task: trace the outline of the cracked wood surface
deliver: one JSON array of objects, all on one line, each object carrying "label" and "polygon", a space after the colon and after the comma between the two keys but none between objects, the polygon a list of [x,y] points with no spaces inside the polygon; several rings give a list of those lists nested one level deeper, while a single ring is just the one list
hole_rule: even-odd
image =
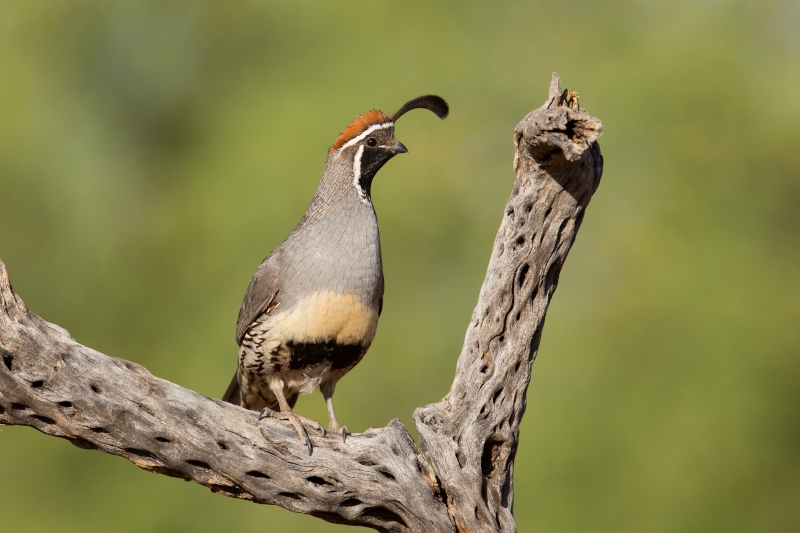
[{"label": "cracked wood surface", "polygon": [[576,93],[561,91],[558,76],[554,74],[547,103],[524,118],[514,131],[516,179],[494,245],[488,270],[471,320],[450,392],[439,402],[416,410],[414,417],[429,464],[398,419],[347,439],[311,433],[315,449],[311,457],[288,423],[272,420],[257,422],[258,414],[199,394],[154,376],[140,365],[101,354],[74,341],[67,331],[32,314],[11,288],[5,267],[0,260],[0,425],[27,425],[49,435],[65,438],[77,446],[122,456],[145,470],[194,481],[222,495],[275,505],[336,523],[358,525],[389,532],[454,532],[513,531],[513,465],[532,362],[535,358],[548,305],[560,271],[602,173],[602,157],[596,140],[601,133],[601,122],[578,109]]}]

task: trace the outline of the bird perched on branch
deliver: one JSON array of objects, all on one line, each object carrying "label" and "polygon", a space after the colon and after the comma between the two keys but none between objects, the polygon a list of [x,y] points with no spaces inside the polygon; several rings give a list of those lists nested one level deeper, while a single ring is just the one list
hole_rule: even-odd
[{"label": "bird perched on branch", "polygon": [[395,122],[408,111],[419,108],[429,109],[443,120],[449,113],[448,104],[439,96],[427,95],[410,100],[391,116],[375,110],[360,115],[337,137],[329,151],[317,192],[297,227],[259,266],[247,290],[239,314],[236,335],[239,348],[238,369],[222,400],[253,410],[262,410],[260,418],[274,417],[290,421],[311,452],[312,446],[303,422],[321,428],[320,424],[295,414],[292,409],[300,393],[311,393],[319,386],[327,404],[330,432],[341,432],[344,439],[348,431],[337,422],[332,398],[337,382],[361,360],[374,338],[383,301],[384,285],[378,224],[371,198],[371,183],[378,170],[393,157],[408,150],[394,136]]}]

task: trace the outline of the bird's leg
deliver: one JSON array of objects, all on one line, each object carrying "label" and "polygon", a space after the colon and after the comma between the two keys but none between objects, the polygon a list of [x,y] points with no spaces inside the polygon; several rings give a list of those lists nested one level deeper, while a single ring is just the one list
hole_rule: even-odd
[{"label": "bird's leg", "polygon": [[[316,428],[325,438],[326,434],[326,430],[320,422],[298,414],[293,413],[291,406],[288,406],[288,412],[301,421],[302,425]],[[265,407],[260,411],[259,420],[263,420],[267,418],[273,418],[283,420],[290,420],[290,417],[286,414],[287,410],[275,411],[269,407]],[[278,399],[278,394],[273,393]],[[261,397],[266,401],[266,398]],[[288,400],[286,402],[288,405]]]},{"label": "bird's leg", "polygon": [[346,426],[340,427],[336,417],[333,400],[332,396],[336,385],[334,382],[326,382],[319,387],[325,399],[329,416],[329,426],[328,431],[332,433],[337,433],[341,431],[343,441],[345,441],[348,434]]},{"label": "bird's leg", "polygon": [[[269,380],[268,385],[270,389],[278,400],[280,408],[280,418],[289,420],[292,424],[297,432],[300,439],[305,441],[308,451],[309,457],[312,453],[313,448],[308,434],[299,417],[294,414],[285,397],[284,392],[284,384],[283,380],[278,378]],[[258,419],[262,420],[270,416],[274,412],[265,408]],[[319,425],[318,421],[316,424]]]}]

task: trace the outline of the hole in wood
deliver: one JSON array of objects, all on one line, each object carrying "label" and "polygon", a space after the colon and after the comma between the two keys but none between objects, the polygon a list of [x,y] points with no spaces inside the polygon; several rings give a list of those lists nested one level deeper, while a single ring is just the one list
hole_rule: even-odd
[{"label": "hole in wood", "polygon": [[94,393],[99,394],[101,394],[101,390],[98,386],[93,384],[92,386],[91,384],[91,389]]},{"label": "hole in wood", "polygon": [[373,517],[387,524],[395,523],[400,524],[403,528],[407,528],[407,525],[403,519],[397,514],[387,509],[377,507],[373,507],[364,510],[361,515]]},{"label": "hole in wood", "polygon": [[69,401],[62,401],[58,402],[58,404],[59,406],[67,408],[71,407],[74,405]]},{"label": "hole in wood", "polygon": [[500,395],[502,391],[502,389],[498,389],[493,395],[491,400],[493,404],[497,402],[497,400]]},{"label": "hole in wood", "polygon": [[526,263],[520,269],[518,276],[518,287],[522,287],[527,279],[527,276],[530,270],[530,265]]},{"label": "hole in wood", "polygon": [[277,495],[279,496],[283,496],[292,499],[300,501],[304,500],[303,499],[300,495],[294,493],[288,492],[281,492]]},{"label": "hole in wood", "polygon": [[572,120],[568,120],[565,129],[566,135],[571,139],[575,136],[576,122]]},{"label": "hole in wood", "polygon": [[40,415],[32,415],[32,419],[33,418],[45,424],[51,425],[56,423],[54,420],[48,417]]},{"label": "hole in wood", "polygon": [[36,381],[32,382],[31,385],[32,388],[39,388],[43,386],[45,381],[39,380]]},{"label": "hole in wood", "polygon": [[92,431],[92,432],[100,434],[101,433],[109,433],[105,428],[99,427],[93,427],[89,429]]},{"label": "hole in wood", "polygon": [[254,471],[250,471],[246,472],[246,475],[257,478],[268,479],[270,479],[270,476],[262,472],[256,471],[252,470]]},{"label": "hole in wood", "polygon": [[379,469],[378,472],[386,478],[394,481],[395,480],[396,480],[395,476],[394,476],[389,472],[385,470]]},{"label": "hole in wood", "polygon": [[168,438],[162,437],[155,437],[155,441],[156,440],[163,443],[167,443],[171,442]]},{"label": "hole in wood", "polygon": [[187,460],[186,463],[193,466],[202,468],[211,469],[210,465],[209,464],[199,460]]},{"label": "hole in wood", "polygon": [[5,413],[5,409],[4,407],[0,405],[0,415],[4,414]]},{"label": "hole in wood", "polygon": [[351,507],[355,506],[360,505],[364,502],[356,498],[349,498],[345,500],[340,504],[340,505],[344,507]]},{"label": "hole in wood", "polygon": [[11,409],[14,410],[27,410],[29,407],[27,405],[20,403],[16,403],[16,402],[11,404]]},{"label": "hole in wood", "polygon": [[318,476],[312,476],[305,479],[315,485],[320,486],[331,485],[333,484],[329,482],[322,478]]},{"label": "hole in wood", "polygon": [[9,371],[13,371],[13,356],[6,354],[5,353],[2,357],[4,365],[6,366]]},{"label": "hole in wood", "polygon": [[242,489],[236,486],[227,486],[211,484],[210,486],[210,490],[215,493],[218,493],[229,496],[236,497],[244,493]]},{"label": "hole in wood", "polygon": [[69,438],[69,442],[78,447],[82,449],[87,449],[92,450],[98,448],[94,444],[89,441],[79,437]]},{"label": "hole in wood", "polygon": [[561,268],[561,263],[556,259],[549,267],[546,275],[546,279],[548,284],[553,286],[557,285]]},{"label": "hole in wood", "polygon": [[223,442],[222,441],[218,441],[217,444],[219,448],[223,450],[227,450],[229,449],[227,445]]},{"label": "hole in wood", "polygon": [[504,443],[504,441],[496,439],[490,439],[485,442],[481,460],[481,467],[484,479],[490,478],[498,467],[501,454],[501,448]]},{"label": "hole in wood", "polygon": [[127,448],[123,450],[126,452],[126,453],[140,457],[154,459],[158,458],[151,452],[147,450],[138,449],[134,448]]}]

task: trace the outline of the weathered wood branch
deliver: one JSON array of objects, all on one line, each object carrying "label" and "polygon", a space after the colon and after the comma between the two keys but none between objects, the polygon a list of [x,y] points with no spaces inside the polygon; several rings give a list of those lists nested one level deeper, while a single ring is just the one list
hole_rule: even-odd
[{"label": "weathered wood branch", "polygon": [[543,107],[532,112],[515,127],[514,140],[517,148],[514,163],[516,178],[495,243],[487,272],[467,333],[450,392],[439,402],[416,410],[413,417],[420,434],[420,444],[437,472],[450,510],[459,531],[516,531],[513,515],[513,462],[518,444],[520,423],[526,407],[526,394],[532,365],[537,353],[547,308],[557,284],[562,265],[572,245],[589,201],[600,182],[603,160],[596,140],[603,130],[599,120],[562,104],[575,93],[561,92],[558,76],[554,73],[548,100]]},{"label": "weathered wood branch", "polygon": [[77,343],[67,331],[32,314],[11,288],[5,266],[0,261],[0,424],[32,426],[43,433],[64,438],[78,446],[121,456],[148,471],[192,480],[224,495],[282,507],[337,523],[365,526],[388,532],[446,532],[513,531],[513,466],[532,363],[537,352],[545,315],[563,264],[602,172],[602,158],[596,140],[601,133],[601,122],[578,109],[571,93],[562,93],[555,73],[547,103],[527,116],[515,129],[516,154],[514,164],[517,176],[493,250],[489,267],[467,334],[451,390],[441,402],[418,409],[413,416],[431,466],[399,421],[342,440],[311,435],[315,448],[311,457],[288,424],[274,420],[256,422],[258,414],[196,393],[156,377],[137,364],[107,356]]}]

